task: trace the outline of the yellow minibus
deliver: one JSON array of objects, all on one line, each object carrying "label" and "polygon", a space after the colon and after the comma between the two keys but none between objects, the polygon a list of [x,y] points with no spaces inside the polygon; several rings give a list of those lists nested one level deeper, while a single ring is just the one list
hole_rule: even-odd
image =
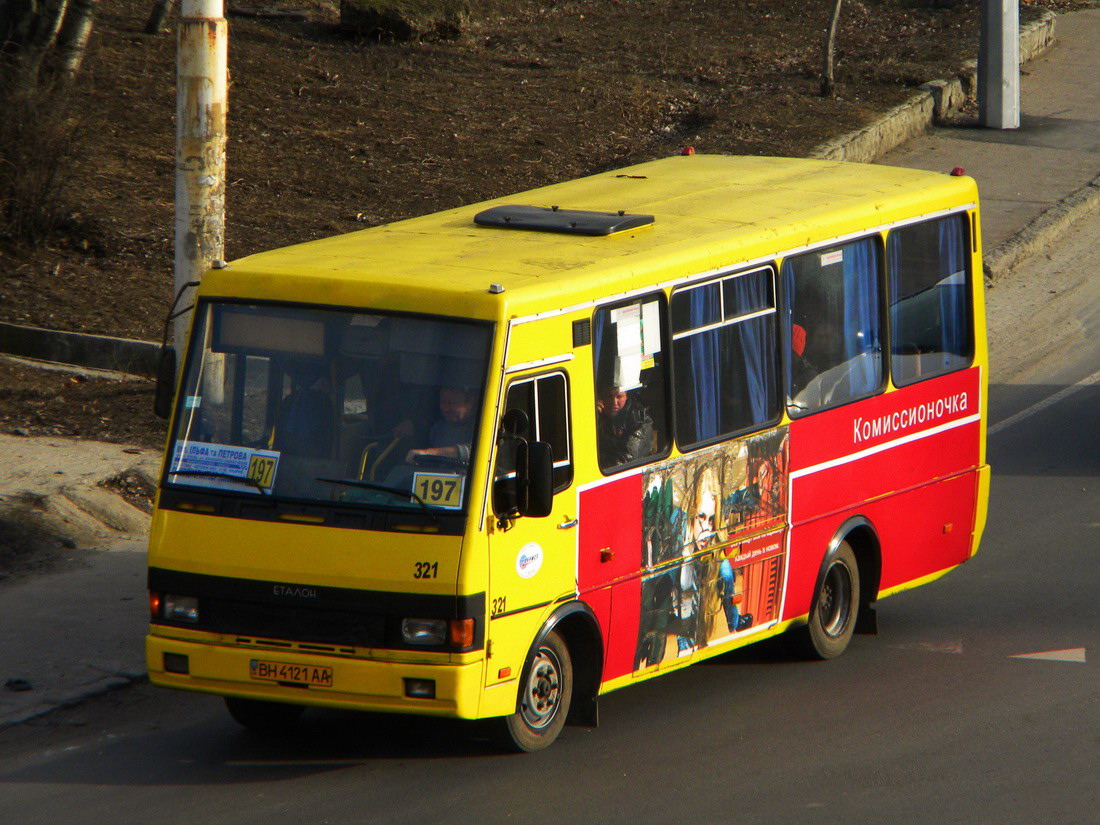
[{"label": "yellow minibus", "polygon": [[567,722],[594,726],[601,694],[783,632],[808,657],[829,658],[842,653],[854,632],[874,632],[877,601],[946,573],[976,552],[985,521],[990,472],[985,462],[987,374],[977,186],[965,175],[810,160],[689,154],[646,163],[475,205],[246,257],[206,273],[198,290],[179,382],[161,381],[157,403],[172,420],[150,537],[148,668],[153,684],[223,696],[234,719],[253,729],[279,729],[309,705],[490,720],[506,747],[530,751],[549,745]]}]

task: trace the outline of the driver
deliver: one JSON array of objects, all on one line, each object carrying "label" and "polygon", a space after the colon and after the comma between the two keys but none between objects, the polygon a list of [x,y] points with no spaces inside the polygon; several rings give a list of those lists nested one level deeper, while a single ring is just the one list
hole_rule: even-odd
[{"label": "driver", "polygon": [[471,391],[462,387],[445,386],[440,389],[439,404],[441,418],[432,425],[429,435],[429,447],[410,449],[406,457],[406,462],[414,464],[419,463],[420,456],[439,456],[458,459],[465,462],[469,460],[475,422],[473,414],[476,399]]}]

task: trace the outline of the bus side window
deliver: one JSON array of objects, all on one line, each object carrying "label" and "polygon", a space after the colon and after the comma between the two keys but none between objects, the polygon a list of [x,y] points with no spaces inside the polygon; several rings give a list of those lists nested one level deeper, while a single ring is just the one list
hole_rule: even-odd
[{"label": "bus side window", "polygon": [[593,343],[597,448],[599,466],[606,475],[667,454],[669,447],[668,405],[666,300],[663,292],[655,292],[624,303],[596,309],[593,320]]},{"label": "bus side window", "polygon": [[675,397],[677,440],[683,450],[737,433],[758,429],[778,419],[781,410],[777,364],[777,318],[773,268],[766,267],[687,286],[674,291],[671,300],[673,350],[677,388]]},{"label": "bus side window", "polygon": [[881,255],[877,236],[790,257],[784,261],[781,272],[787,298],[785,339],[788,347],[787,382],[788,411],[794,417],[871,395],[882,387],[884,375],[880,287]]},{"label": "bus side window", "polygon": [[969,366],[973,351],[966,215],[961,214],[895,229],[889,234],[887,242],[891,333],[891,368],[895,385],[902,386]]},{"label": "bus side window", "polygon": [[502,432],[498,433],[498,448],[494,479],[494,511],[499,515],[508,515],[515,507],[514,477],[516,448],[521,440],[548,442],[552,448],[554,489],[555,493],[568,487],[573,478],[567,382],[564,373],[554,373],[533,378],[518,379],[508,387],[503,414],[516,408],[527,414],[528,432],[512,434]]}]

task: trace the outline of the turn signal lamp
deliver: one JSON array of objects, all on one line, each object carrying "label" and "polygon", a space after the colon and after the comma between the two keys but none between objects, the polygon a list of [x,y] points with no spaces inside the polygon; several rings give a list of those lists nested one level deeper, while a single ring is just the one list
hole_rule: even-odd
[{"label": "turn signal lamp", "polygon": [[149,592],[149,605],[151,618],[155,620],[161,617],[161,594],[151,591]]},{"label": "turn signal lamp", "polygon": [[449,627],[448,642],[451,647],[460,648],[467,648],[472,646],[474,641],[474,621],[471,617],[464,619],[457,619],[449,621]]}]

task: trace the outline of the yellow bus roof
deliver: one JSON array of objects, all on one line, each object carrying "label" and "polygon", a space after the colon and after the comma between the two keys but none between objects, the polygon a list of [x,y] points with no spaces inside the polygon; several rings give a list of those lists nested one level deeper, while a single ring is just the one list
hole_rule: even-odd
[{"label": "yellow bus roof", "polygon": [[[761,258],[921,215],[977,202],[977,187],[971,178],[891,167],[800,159],[690,155],[663,159],[460,208],[245,257],[204,276],[202,293],[213,296],[411,311],[489,319],[521,317],[643,288],[652,284]],[[477,226],[473,216],[486,209],[504,204],[654,215],[653,225],[605,236],[589,236]],[[498,295],[489,292],[493,283],[504,288]]]}]

